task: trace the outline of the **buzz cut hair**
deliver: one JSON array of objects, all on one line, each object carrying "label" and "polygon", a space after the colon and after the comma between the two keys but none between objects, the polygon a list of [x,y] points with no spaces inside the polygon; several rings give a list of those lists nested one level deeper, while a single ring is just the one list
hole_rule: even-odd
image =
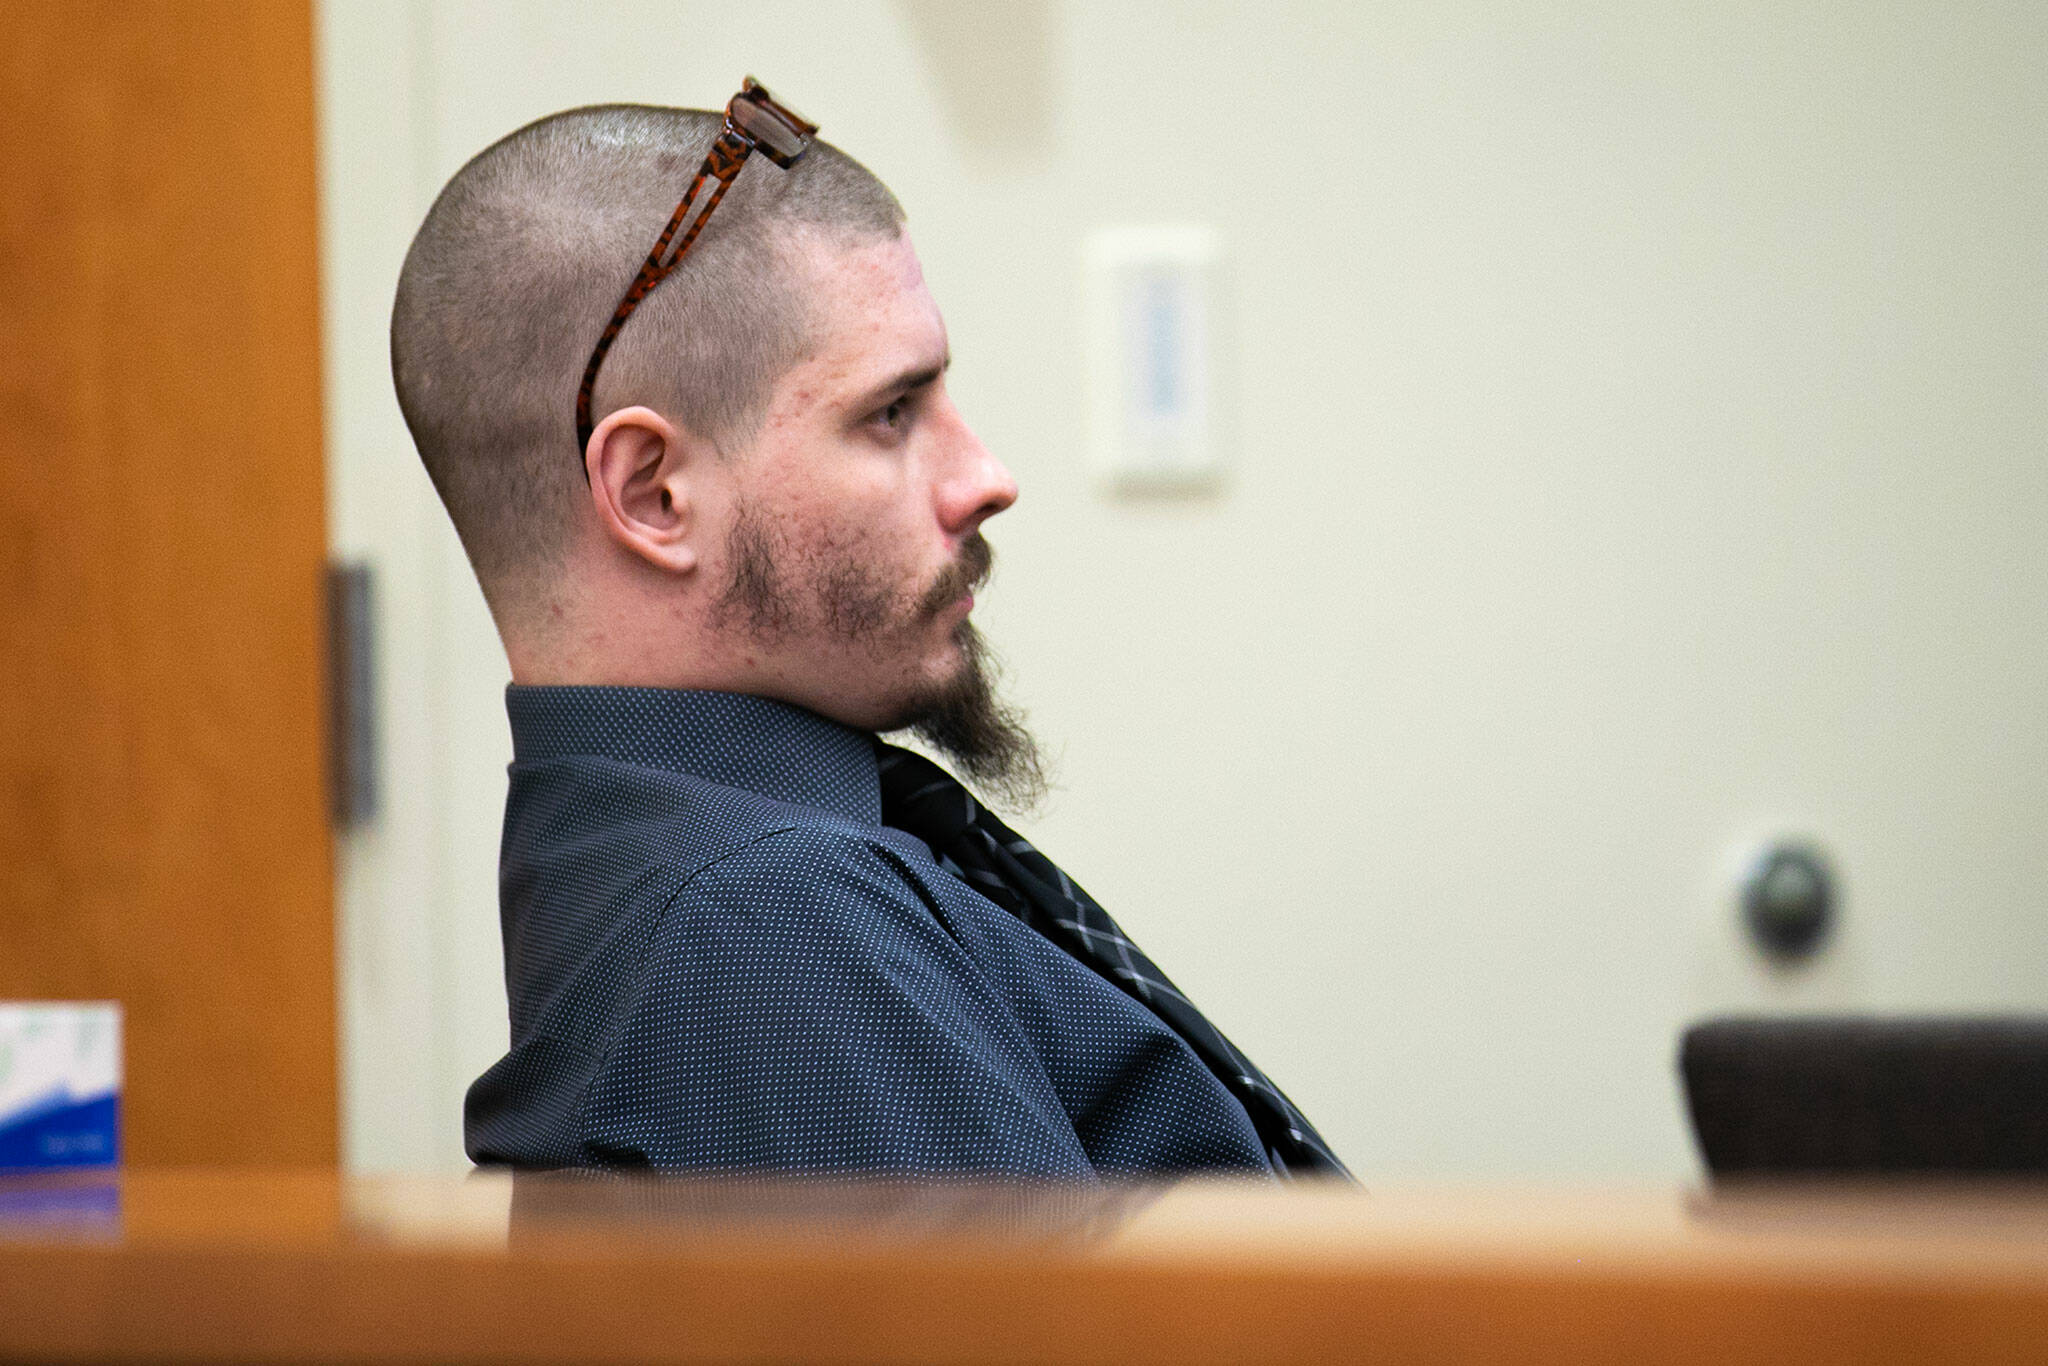
[{"label": "buzz cut hair", "polygon": [[[718,112],[636,105],[600,105],[564,111],[526,125],[475,156],[443,188],[411,243],[400,277],[391,322],[392,365],[399,403],[416,446],[500,625],[522,599],[549,583],[564,564],[574,508],[586,487],[575,422],[576,391],[593,347],[724,124]],[[809,233],[852,245],[899,236],[906,215],[885,184],[830,144],[818,141],[788,170],[752,156],[681,264],[648,295],[624,327],[599,373],[592,418],[642,403],[726,453],[746,446],[758,430],[778,380],[808,353],[814,327],[801,240]]]}]

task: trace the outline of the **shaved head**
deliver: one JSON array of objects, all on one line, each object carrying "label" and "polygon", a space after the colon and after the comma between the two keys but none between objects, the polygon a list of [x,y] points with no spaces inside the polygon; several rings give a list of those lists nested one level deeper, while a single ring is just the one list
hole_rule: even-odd
[{"label": "shaved head", "polygon": [[[392,359],[399,401],[416,444],[500,623],[560,570],[573,516],[586,490],[573,417],[577,384],[596,340],[723,125],[719,113],[612,104],[568,111],[530,124],[477,155],[444,188],[414,239],[402,272],[392,319]],[[808,260],[821,240],[838,246],[896,237],[904,214],[887,187],[852,159],[822,141],[788,171],[751,157],[682,265],[651,292],[626,325],[600,371],[592,417],[641,403],[726,451],[746,446],[757,429],[777,380],[808,353],[812,340]]]}]

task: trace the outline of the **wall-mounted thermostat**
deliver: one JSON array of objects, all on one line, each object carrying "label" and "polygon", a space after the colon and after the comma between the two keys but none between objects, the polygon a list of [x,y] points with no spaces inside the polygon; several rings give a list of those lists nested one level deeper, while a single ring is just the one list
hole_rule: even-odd
[{"label": "wall-mounted thermostat", "polygon": [[1101,483],[1121,491],[1182,492],[1216,487],[1223,474],[1217,415],[1218,242],[1212,229],[1190,226],[1101,229],[1088,239],[1085,256],[1089,444],[1094,472]]}]

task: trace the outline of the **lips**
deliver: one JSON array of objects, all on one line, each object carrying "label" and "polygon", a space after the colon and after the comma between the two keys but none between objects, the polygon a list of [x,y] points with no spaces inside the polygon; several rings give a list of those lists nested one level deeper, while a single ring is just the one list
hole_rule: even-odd
[{"label": "lips", "polygon": [[978,532],[964,544],[959,562],[943,572],[924,600],[927,613],[935,615],[957,606],[971,611],[975,600],[975,590],[984,585],[993,571],[993,551],[985,539]]}]

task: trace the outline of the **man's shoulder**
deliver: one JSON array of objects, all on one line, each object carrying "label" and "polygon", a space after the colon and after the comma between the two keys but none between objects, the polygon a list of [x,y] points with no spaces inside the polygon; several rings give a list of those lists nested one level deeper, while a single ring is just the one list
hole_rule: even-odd
[{"label": "man's shoulder", "polygon": [[672,771],[603,759],[579,757],[513,766],[502,850],[505,870],[572,859],[660,873],[655,879],[670,892],[716,867],[726,877],[777,876],[790,883],[842,877],[847,869],[871,870],[884,864],[906,874],[913,861],[929,862],[928,851],[912,837],[820,807],[802,805]]},{"label": "man's shoulder", "polygon": [[909,922],[932,926],[943,880],[926,847],[899,831],[859,824],[828,814],[798,813],[805,818],[764,825],[750,840],[731,842],[717,858],[694,865],[678,882],[666,919],[673,925],[706,921],[749,934],[785,927],[800,935],[866,941],[883,928]]}]

